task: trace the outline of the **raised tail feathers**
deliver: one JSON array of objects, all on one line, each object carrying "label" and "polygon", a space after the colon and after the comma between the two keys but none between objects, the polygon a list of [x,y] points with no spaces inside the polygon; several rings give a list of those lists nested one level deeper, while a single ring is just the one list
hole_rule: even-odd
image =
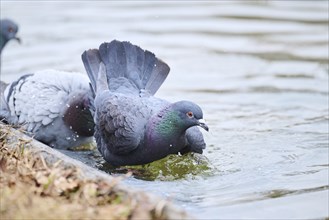
[{"label": "raised tail feathers", "polygon": [[82,59],[89,77],[92,83],[94,90],[97,81],[95,77],[96,74],[89,74],[99,72],[99,66],[104,63],[106,71],[107,83],[110,84],[111,79],[123,77],[129,79],[139,90],[144,89],[153,95],[160,87],[168,75],[170,70],[169,66],[158,58],[152,53],[128,42],[122,42],[115,40],[109,43],[104,43],[100,45],[99,50],[90,50],[83,52]]},{"label": "raised tail feathers", "polygon": [[94,94],[95,95],[97,91],[104,90],[108,89],[108,86],[106,76],[106,68],[100,58],[99,53],[97,49],[90,49],[92,50],[85,51],[82,55],[82,60],[86,70],[88,76],[91,82],[91,88]]}]

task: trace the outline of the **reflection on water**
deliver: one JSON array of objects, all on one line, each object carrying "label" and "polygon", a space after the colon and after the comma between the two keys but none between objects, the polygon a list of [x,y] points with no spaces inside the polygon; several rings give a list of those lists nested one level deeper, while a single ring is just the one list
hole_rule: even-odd
[{"label": "reflection on water", "polygon": [[[208,145],[205,155],[215,168],[211,175],[172,181],[146,181],[130,177],[124,182],[171,199],[199,218],[321,218],[329,216],[328,179],[328,77],[328,1],[247,1],[171,2],[107,2],[99,1],[95,2],[81,1],[78,8],[75,2],[27,2],[1,1],[1,17],[11,17],[20,24],[19,36],[24,40],[22,46],[11,42],[3,52],[1,80],[9,81],[20,74],[47,68],[85,72],[79,56],[85,49],[97,47],[100,43],[114,39],[128,40],[154,52],[171,66],[171,73],[157,95],[172,101],[188,99],[200,104],[204,110],[211,130],[205,134]],[[97,167],[103,160],[94,152],[67,152],[92,166]]]}]

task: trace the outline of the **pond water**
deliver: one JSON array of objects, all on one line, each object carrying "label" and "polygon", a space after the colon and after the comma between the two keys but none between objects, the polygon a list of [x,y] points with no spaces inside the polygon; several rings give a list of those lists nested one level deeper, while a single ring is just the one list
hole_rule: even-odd
[{"label": "pond water", "polygon": [[[22,39],[22,45],[10,41],[2,54],[2,67],[1,80],[9,81],[22,74],[50,68],[61,70],[85,72],[80,57],[85,49],[98,47],[99,43],[113,39],[127,40],[153,52],[171,66],[171,73],[156,96],[172,101],[184,99],[192,100],[202,107],[211,132],[204,133],[207,144],[205,155],[214,169],[211,175],[168,181],[147,181],[131,177],[124,180],[125,184],[143,189],[169,199],[200,219],[234,218],[303,219],[329,217],[329,197],[328,88],[328,50],[328,1],[199,1],[187,2],[115,1],[111,2],[99,1],[1,1],[1,18],[11,18],[20,25],[19,35]],[[79,159],[92,163],[91,159],[79,152]]]}]

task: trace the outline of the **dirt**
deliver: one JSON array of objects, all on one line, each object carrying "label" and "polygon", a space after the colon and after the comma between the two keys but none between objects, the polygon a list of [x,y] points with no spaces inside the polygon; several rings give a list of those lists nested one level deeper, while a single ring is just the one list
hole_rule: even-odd
[{"label": "dirt", "polygon": [[28,148],[29,142],[23,139],[19,139],[13,143],[9,143],[7,136],[10,135],[11,130],[1,128],[0,133],[0,215],[1,219],[146,219],[166,219],[166,217],[161,215],[165,204],[150,204],[145,199],[145,203],[141,202],[140,197],[138,200],[133,196],[126,193],[114,190],[114,187],[119,184],[122,178],[114,178],[112,182],[102,179],[87,179],[82,177],[80,169],[74,166],[67,166],[60,160],[54,163],[47,162],[42,155],[33,151]]}]

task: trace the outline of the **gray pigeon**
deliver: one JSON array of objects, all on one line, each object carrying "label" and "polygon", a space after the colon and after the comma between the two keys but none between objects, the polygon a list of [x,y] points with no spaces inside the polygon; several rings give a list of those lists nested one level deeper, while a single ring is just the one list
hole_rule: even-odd
[{"label": "gray pigeon", "polygon": [[[87,76],[82,74],[56,71],[54,70],[43,71],[25,75],[8,85],[1,95],[0,117],[10,124],[20,126],[25,130],[29,132],[38,140],[52,147],[64,149],[75,147],[93,141],[94,125],[90,107],[92,96],[89,86],[89,80]],[[1,83],[3,87],[6,84]]]},{"label": "gray pigeon", "polygon": [[153,96],[165,80],[170,70],[167,64],[156,58],[154,54],[128,42],[121,42],[115,40],[109,43],[102,43],[99,48],[86,51],[82,54],[82,59],[91,82],[91,86],[95,97],[94,104],[95,112],[94,116],[95,128],[95,136],[98,149],[108,163],[114,166],[145,164],[165,157],[170,154],[185,153],[190,151],[200,153],[206,146],[201,132],[197,126],[201,127],[208,131],[207,125],[202,121],[203,113],[199,106],[189,101],[182,101],[171,103]]},{"label": "gray pigeon", "polygon": [[8,19],[1,19],[0,22],[0,36],[1,34],[0,41],[0,55],[7,42],[13,39],[18,41],[19,42],[20,42],[20,38],[16,37],[17,32],[18,30],[18,26],[12,21]]}]

